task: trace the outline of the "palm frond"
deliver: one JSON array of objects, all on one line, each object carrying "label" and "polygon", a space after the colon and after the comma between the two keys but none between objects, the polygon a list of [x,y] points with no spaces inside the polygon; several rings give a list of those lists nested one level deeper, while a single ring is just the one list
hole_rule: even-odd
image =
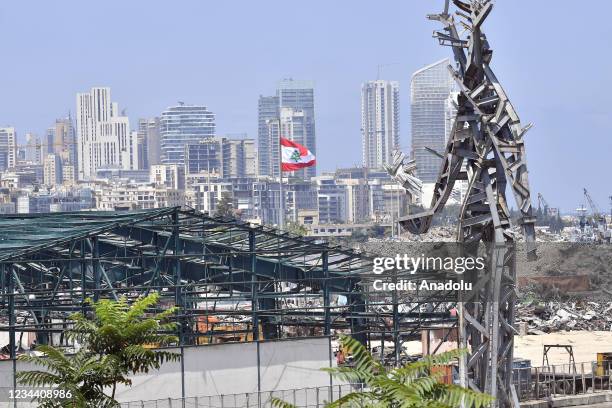
[{"label": "palm frond", "polygon": [[270,399],[270,402],[272,407],[277,408],[298,408],[294,405],[286,402],[278,398],[274,397]]},{"label": "palm frond", "polygon": [[21,371],[16,373],[16,377],[19,383],[25,385],[35,387],[40,387],[51,386],[56,385],[62,383],[62,379],[60,376],[44,371],[33,370],[31,371]]},{"label": "palm frond", "polygon": [[348,336],[342,335],[340,338],[340,342],[343,348],[346,349],[349,354],[353,356],[354,367],[353,368],[366,382],[378,373],[385,371],[384,367],[377,361],[373,358],[364,345],[355,339]]},{"label": "palm frond", "polygon": [[336,400],[326,405],[326,408],[344,408],[352,406],[363,407],[369,407],[374,406],[375,403],[380,400],[382,396],[378,393],[370,391],[362,391],[358,392],[352,392],[343,396]]},{"label": "palm frond", "polygon": [[487,406],[496,399],[492,397],[492,396],[465,388],[452,384],[439,384],[440,394],[439,400],[449,406],[456,407],[460,406],[463,400],[465,406],[469,406],[477,408],[483,408]]}]

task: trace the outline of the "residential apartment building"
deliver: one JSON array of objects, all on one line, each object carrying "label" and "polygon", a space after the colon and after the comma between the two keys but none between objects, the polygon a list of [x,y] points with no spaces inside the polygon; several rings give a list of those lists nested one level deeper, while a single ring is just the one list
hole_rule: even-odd
[{"label": "residential apartment building", "polygon": [[399,124],[400,120],[399,113],[400,102],[399,93],[399,83],[395,81],[375,80],[362,84],[361,93],[361,124],[363,165],[368,168],[383,168],[384,164],[392,163],[392,155],[394,150],[400,146]]},{"label": "residential apartment building", "polygon": [[61,185],[63,181],[62,166],[62,160],[59,154],[50,153],[45,156],[43,167],[43,181],[45,185],[51,187]]},{"label": "residential apartment building", "polygon": [[159,186],[136,184],[129,184],[97,186],[94,193],[97,209],[109,211],[159,208],[181,206],[185,205],[185,191]]},{"label": "residential apartment building", "polygon": [[184,190],[186,185],[185,181],[185,166],[174,164],[169,164],[167,165],[154,165],[150,167],[150,183],[157,186],[166,186],[166,187],[178,190]]},{"label": "residential apartment building", "polygon": [[88,180],[94,178],[98,168],[105,167],[113,167],[125,169],[137,169],[138,163],[137,132],[131,132],[128,117],[120,114],[117,102],[111,102],[110,88],[98,87],[90,89],[90,92],[77,94],[77,146],[78,180]]},{"label": "residential apartment building", "polygon": [[9,169],[15,168],[16,164],[17,152],[16,139],[17,137],[15,129],[11,127],[7,127],[3,128],[0,128],[0,171],[5,171]]}]

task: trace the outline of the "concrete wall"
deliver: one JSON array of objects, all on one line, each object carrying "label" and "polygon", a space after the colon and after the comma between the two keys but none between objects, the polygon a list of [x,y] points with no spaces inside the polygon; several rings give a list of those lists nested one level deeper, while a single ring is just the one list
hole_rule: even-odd
[{"label": "concrete wall", "polygon": [[[335,359],[329,360],[329,338],[311,338],[299,340],[270,341],[257,343],[220,344],[183,348],[184,357],[183,362],[170,362],[162,365],[161,369],[138,375],[132,377],[132,387],[120,387],[116,393],[118,401],[129,401],[180,398],[182,387],[182,365],[184,369],[185,396],[196,396],[244,393],[252,393],[258,391],[258,375],[260,380],[259,390],[264,391],[284,390],[297,388],[325,386],[330,385],[330,376],[319,369],[335,364]],[[12,388],[12,361],[0,361],[0,393]],[[21,362],[17,362],[17,371],[33,369]],[[171,351],[180,352],[180,348]],[[258,370],[258,355],[260,364]]]}]

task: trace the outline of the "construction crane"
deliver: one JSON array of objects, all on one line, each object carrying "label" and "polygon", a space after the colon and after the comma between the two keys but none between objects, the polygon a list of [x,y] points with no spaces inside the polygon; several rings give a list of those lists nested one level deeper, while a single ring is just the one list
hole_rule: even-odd
[{"label": "construction crane", "polygon": [[603,216],[598,207],[587,190],[588,189],[584,188],[584,195],[588,203],[590,208],[591,208],[593,220],[595,224],[603,225],[604,229],[606,227],[606,223],[605,216]]},{"label": "construction crane", "polygon": [[547,213],[549,208],[548,204],[541,193],[538,193],[538,209],[544,211],[544,213]]},{"label": "construction crane", "polygon": [[550,207],[548,203],[545,199],[541,193],[538,193],[538,210],[546,217],[552,218],[557,217],[560,213],[560,209],[558,208]]}]

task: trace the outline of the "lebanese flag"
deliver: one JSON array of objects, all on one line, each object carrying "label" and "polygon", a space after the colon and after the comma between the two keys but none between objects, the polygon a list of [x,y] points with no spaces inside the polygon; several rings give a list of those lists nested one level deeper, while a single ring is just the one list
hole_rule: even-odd
[{"label": "lebanese flag", "polygon": [[282,137],[280,138],[281,150],[281,170],[285,172],[298,170],[307,167],[313,166],[316,162],[315,157],[306,147]]}]

